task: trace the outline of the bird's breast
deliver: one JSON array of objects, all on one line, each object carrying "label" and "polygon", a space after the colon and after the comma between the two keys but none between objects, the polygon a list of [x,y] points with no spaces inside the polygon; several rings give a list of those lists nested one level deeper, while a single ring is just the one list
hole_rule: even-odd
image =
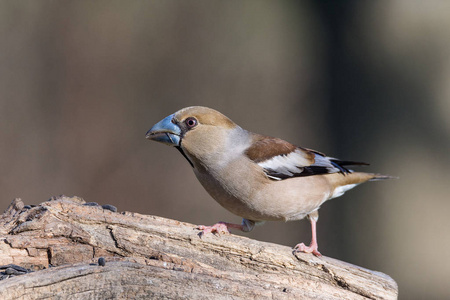
[{"label": "bird's breast", "polygon": [[320,205],[329,195],[329,191],[314,189],[314,182],[309,179],[300,180],[296,178],[279,181],[268,179],[260,167],[248,160],[236,160],[223,167],[216,169],[212,168],[196,167],[194,171],[198,179],[207,192],[223,207],[234,214],[250,220],[259,221],[293,220],[303,218],[308,213],[317,209]]}]

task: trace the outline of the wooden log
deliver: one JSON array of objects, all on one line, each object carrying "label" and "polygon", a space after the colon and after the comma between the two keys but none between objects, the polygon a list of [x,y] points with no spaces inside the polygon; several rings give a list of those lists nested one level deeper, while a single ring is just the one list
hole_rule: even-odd
[{"label": "wooden log", "polygon": [[[327,257],[316,257],[310,254],[293,254],[291,248],[234,235],[207,235],[200,238],[194,225],[164,218],[127,212],[119,213],[91,204],[87,205],[81,198],[60,196],[34,207],[25,206],[20,199],[15,199],[0,219],[0,265],[16,264],[36,271],[19,276],[4,275],[0,283],[0,299],[33,299],[51,297],[68,299],[153,298],[182,299],[349,299],[396,299],[398,294],[397,284],[389,276]],[[104,258],[99,266],[97,262],[100,257]]]}]

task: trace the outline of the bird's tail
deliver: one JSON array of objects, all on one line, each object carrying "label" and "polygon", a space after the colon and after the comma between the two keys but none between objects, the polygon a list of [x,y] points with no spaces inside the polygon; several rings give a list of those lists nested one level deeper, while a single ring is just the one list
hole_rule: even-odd
[{"label": "bird's tail", "polygon": [[344,176],[340,173],[327,174],[327,177],[331,184],[335,187],[343,186],[348,185],[357,185],[369,181],[373,181],[390,179],[394,179],[398,178],[386,175],[370,173],[360,172],[351,172]]},{"label": "bird's tail", "polygon": [[388,175],[376,174],[371,174],[374,175],[371,179],[368,180],[371,181],[386,180],[393,179],[399,179],[399,177],[392,176]]}]

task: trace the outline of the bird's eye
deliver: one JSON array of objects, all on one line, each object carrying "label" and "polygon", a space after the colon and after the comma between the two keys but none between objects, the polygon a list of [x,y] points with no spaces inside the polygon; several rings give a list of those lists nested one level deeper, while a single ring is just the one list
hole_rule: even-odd
[{"label": "bird's eye", "polygon": [[186,124],[188,128],[192,128],[196,126],[198,122],[197,121],[195,118],[191,117],[189,119],[188,117],[185,121],[185,125]]}]

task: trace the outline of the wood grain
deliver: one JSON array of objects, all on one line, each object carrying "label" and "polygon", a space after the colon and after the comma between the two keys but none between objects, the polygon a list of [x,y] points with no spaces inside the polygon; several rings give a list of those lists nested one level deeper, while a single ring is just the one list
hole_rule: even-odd
[{"label": "wood grain", "polygon": [[[37,299],[45,298],[84,299],[143,299],[154,298],[179,299],[396,299],[398,294],[397,284],[390,276],[326,257],[317,258],[310,254],[293,254],[289,247],[258,241],[235,235],[208,235],[200,238],[194,225],[164,218],[127,212],[119,213],[97,206],[87,206],[82,198],[61,196],[34,207],[25,206],[20,199],[15,199],[0,219],[0,265],[14,264],[37,271],[0,280],[0,299]],[[96,261],[101,257],[105,258],[105,266],[99,266]]]}]

